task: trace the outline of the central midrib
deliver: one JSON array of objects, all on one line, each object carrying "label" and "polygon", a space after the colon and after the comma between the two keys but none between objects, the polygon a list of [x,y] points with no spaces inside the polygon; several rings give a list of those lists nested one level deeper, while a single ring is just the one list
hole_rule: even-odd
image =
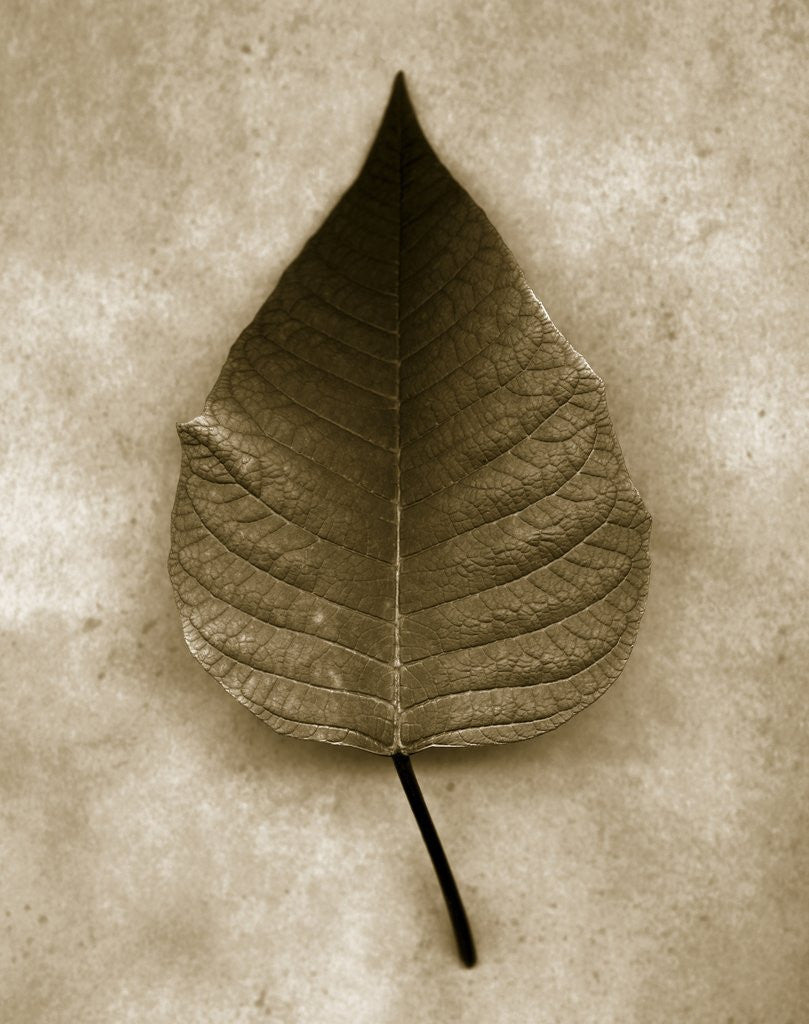
[{"label": "central midrib", "polygon": [[400,422],[401,400],[401,285],[403,170],[402,145],[402,109],[401,92],[398,94],[396,112],[398,172],[397,264],[396,308],[396,383],[395,406],[395,520],[396,542],[394,572],[395,591],[394,602],[394,750],[401,750],[401,684],[400,629],[401,517],[401,431]]}]

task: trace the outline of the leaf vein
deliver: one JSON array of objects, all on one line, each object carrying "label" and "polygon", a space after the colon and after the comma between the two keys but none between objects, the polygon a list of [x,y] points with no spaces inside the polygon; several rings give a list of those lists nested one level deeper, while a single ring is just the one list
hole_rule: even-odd
[{"label": "leaf vein", "polygon": [[[357,438],[367,444],[383,451],[392,452],[390,448],[377,442],[365,437],[349,427],[339,423],[332,419],[313,409],[280,387],[274,381],[270,380],[257,364],[253,361],[249,354],[246,345],[243,349],[246,361],[254,372],[267,384],[299,407],[307,411],[319,419]],[[252,415],[247,413],[251,420],[261,429],[260,426]],[[262,436],[270,437],[270,435],[266,434],[262,430]],[[240,401],[239,403],[246,413],[247,411]],[[316,462],[313,458],[311,461]],[[233,395],[234,399],[237,397]]]},{"label": "leaf vein", "polygon": [[[359,550],[334,540],[295,522],[273,507],[262,497],[236,478],[224,462],[220,454],[199,436],[198,441],[222,467],[230,478],[234,485],[241,487],[246,493],[267,508],[269,512],[277,516],[289,525],[306,532],[328,543],[357,555],[365,557],[389,566],[390,562],[371,553]],[[198,479],[206,479],[195,473]],[[194,472],[193,467],[190,472]]]},{"label": "leaf vein", "polygon": [[340,648],[359,657],[387,666],[389,662],[366,653],[350,647],[345,644],[312,631],[301,630],[288,625],[281,625],[259,615],[255,612],[241,606],[229,599],[224,598],[213,590],[186,566],[179,552],[176,559],[182,570],[211,596],[226,607],[243,614],[275,629],[311,638],[315,636],[324,643]]},{"label": "leaf vein", "polygon": [[[458,650],[467,651],[493,645],[514,639],[532,636],[545,631],[551,627],[556,626],[589,610],[605,600],[627,581],[634,567],[634,563],[630,563],[629,567],[620,580],[604,593],[576,610],[545,624],[537,629],[507,634],[501,637],[441,652],[441,654],[450,654]],[[433,654],[404,663],[409,667],[429,660],[440,655]]]},{"label": "leaf vein", "polygon": [[[503,693],[508,690],[526,691],[536,687],[546,686],[556,683],[570,681],[590,670],[611,655],[621,642],[628,626],[627,626],[605,652],[583,668],[571,673],[559,675],[549,679],[545,679],[508,686],[499,685],[486,687],[447,691],[439,694],[433,695],[406,707],[404,712],[410,712],[449,698],[466,695],[473,697],[480,694],[495,693]],[[435,655],[436,659],[442,655]]]}]

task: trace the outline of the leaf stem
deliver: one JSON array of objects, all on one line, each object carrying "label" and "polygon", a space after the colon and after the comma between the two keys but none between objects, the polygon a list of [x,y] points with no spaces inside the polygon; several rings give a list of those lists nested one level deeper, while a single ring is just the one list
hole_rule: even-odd
[{"label": "leaf stem", "polygon": [[476,952],[466,913],[449,865],[414,772],[409,755],[395,752],[392,757],[402,786],[420,830],[434,867],[451,920],[460,957],[466,966],[471,968],[476,962]]}]

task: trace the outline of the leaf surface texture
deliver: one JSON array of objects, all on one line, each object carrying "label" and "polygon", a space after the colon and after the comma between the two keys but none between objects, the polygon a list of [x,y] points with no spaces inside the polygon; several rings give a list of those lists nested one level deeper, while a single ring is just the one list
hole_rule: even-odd
[{"label": "leaf surface texture", "polygon": [[364,168],[232,348],[201,416],[179,427],[183,462],[173,515],[169,568],[189,648],[209,673],[274,729],[298,737],[353,745],[377,753],[414,752],[427,746],[496,743],[525,739],[554,728],[598,697],[621,672],[634,641],[647,590],[649,516],[629,478],[609,419],[602,382],[557,331],[490,221],[437,158],[419,126],[400,75]]}]

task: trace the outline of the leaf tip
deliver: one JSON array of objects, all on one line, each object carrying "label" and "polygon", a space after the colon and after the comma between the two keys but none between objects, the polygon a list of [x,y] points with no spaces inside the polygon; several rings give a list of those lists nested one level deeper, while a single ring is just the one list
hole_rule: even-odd
[{"label": "leaf tip", "polygon": [[388,104],[388,112],[396,111],[400,113],[408,109],[412,110],[412,103],[408,91],[404,72],[399,69],[394,79]]}]

